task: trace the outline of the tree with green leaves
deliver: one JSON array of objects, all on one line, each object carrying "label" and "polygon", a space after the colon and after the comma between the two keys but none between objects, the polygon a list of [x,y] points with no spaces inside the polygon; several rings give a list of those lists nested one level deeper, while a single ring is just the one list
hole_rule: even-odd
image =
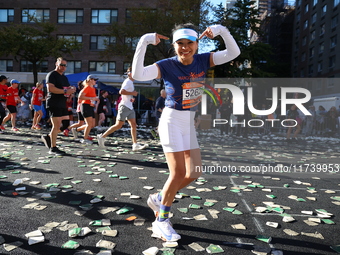
[{"label": "tree with green leaves", "polygon": [[58,38],[55,34],[57,26],[49,22],[44,22],[31,18],[35,21],[30,24],[12,24],[8,26],[5,26],[0,29],[0,55],[12,56],[17,61],[19,59],[28,61],[32,63],[34,80],[34,85],[38,80],[38,69],[39,63],[49,57],[57,58],[61,55],[72,55],[72,51],[81,49],[81,45],[74,39]]},{"label": "tree with green leaves", "polygon": [[[246,78],[251,77],[273,77],[274,74],[266,71],[268,65],[271,65],[271,61],[272,49],[270,45],[251,40],[251,36],[261,36],[262,32],[260,29],[260,21],[258,15],[258,10],[255,6],[255,1],[249,0],[238,0],[235,4],[233,8],[225,9],[221,4],[216,7],[214,11],[215,22],[223,25],[228,28],[240,47],[241,53],[235,60],[220,66],[215,67],[215,77],[242,77]],[[225,47],[224,42],[220,39],[217,40],[217,49],[224,49]]]},{"label": "tree with green leaves", "polygon": [[[171,37],[172,30],[175,24],[186,23],[190,22],[197,26],[199,30],[203,31],[209,24],[208,14],[211,3],[205,0],[189,0],[185,1],[169,0],[161,0],[156,2],[158,5],[153,9],[141,8],[129,9],[129,14],[124,23],[116,23],[111,25],[108,30],[108,36],[112,36],[116,37],[116,44],[107,44],[107,49],[102,52],[102,57],[109,61],[111,55],[116,55],[125,56],[125,62],[132,62],[135,47],[140,37],[145,33],[156,32]],[[146,64],[151,64],[160,59],[171,57],[174,54],[172,50],[170,38],[170,41],[163,41],[156,46],[150,45],[151,49],[147,51],[145,58]]]}]

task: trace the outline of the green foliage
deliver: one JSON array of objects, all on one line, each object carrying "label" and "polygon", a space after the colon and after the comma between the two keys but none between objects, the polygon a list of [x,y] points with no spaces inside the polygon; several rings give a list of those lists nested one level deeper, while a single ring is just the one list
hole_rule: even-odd
[{"label": "green foliage", "polygon": [[[237,42],[238,46],[240,47],[241,53],[235,60],[220,66],[215,67],[215,77],[273,77],[274,73],[269,72],[270,68],[267,67],[272,64],[271,58],[272,54],[272,49],[270,45],[255,41],[251,41],[251,35],[259,36],[263,35],[259,27],[260,21],[258,18],[258,10],[254,6],[256,1],[246,0],[238,0],[235,4],[233,8],[226,10],[224,8],[221,4],[214,9],[215,23],[221,24],[227,27]],[[216,43],[217,49],[225,49],[224,41],[219,37]]]},{"label": "green foliage", "polygon": [[189,0],[185,1],[169,0],[160,0],[158,3],[157,9],[130,9],[131,15],[126,21],[125,23],[117,23],[113,24],[109,27],[107,36],[115,36],[117,40],[116,45],[109,45],[106,50],[101,53],[103,58],[109,61],[111,55],[117,55],[124,56],[126,62],[132,62],[132,58],[134,53],[134,45],[127,45],[125,42],[126,38],[134,38],[137,44],[139,38],[146,33],[156,32],[163,35],[168,36],[170,40],[166,41],[162,41],[156,46],[150,45],[145,58],[146,64],[151,64],[158,60],[172,56],[173,54],[171,42],[171,33],[175,24],[179,24],[191,22],[200,29],[205,29],[209,22],[208,15],[208,11],[210,7],[210,3],[204,0]]},{"label": "green foliage", "polygon": [[52,57],[56,58],[62,55],[72,55],[72,51],[81,49],[81,45],[74,39],[57,38],[54,33],[57,31],[57,27],[53,24],[48,22],[41,22],[35,19],[35,22],[31,24],[12,24],[8,26],[5,26],[0,29],[0,55],[13,56],[18,62],[18,58],[31,62],[33,67],[34,83],[37,82],[37,65],[42,61],[49,57]]}]

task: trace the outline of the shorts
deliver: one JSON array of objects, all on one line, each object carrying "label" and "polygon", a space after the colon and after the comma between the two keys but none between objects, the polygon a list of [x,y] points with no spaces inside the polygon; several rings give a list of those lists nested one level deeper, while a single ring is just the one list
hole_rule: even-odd
[{"label": "shorts", "polygon": [[81,112],[77,112],[78,120],[79,121],[84,121],[84,118]]},{"label": "shorts", "polygon": [[59,117],[68,116],[68,111],[66,107],[65,108],[55,107],[49,107],[48,109],[50,117],[52,118],[55,117]]},{"label": "shorts", "polygon": [[120,105],[118,109],[117,119],[120,121],[130,120],[131,119],[135,119],[136,117],[135,112],[134,110],[129,108],[124,105]]},{"label": "shorts", "polygon": [[81,112],[84,118],[92,117],[95,118],[94,107],[88,104],[81,104],[80,108],[81,110]]},{"label": "shorts", "polygon": [[35,110],[37,112],[42,110],[42,105],[33,105],[34,112]]},{"label": "shorts", "polygon": [[12,105],[7,105],[7,109],[8,109],[10,113],[17,113],[17,107]]},{"label": "shorts", "polygon": [[195,149],[200,148],[197,140],[195,127],[194,122],[195,111],[181,111],[166,107],[163,110],[160,120],[158,128],[161,143],[164,152],[177,152]]}]

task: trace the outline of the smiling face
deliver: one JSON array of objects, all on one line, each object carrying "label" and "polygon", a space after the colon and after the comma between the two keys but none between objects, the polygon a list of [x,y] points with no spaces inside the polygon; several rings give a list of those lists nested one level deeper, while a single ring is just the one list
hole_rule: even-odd
[{"label": "smiling face", "polygon": [[186,39],[179,39],[181,40],[177,40],[174,44],[174,48],[179,60],[182,64],[190,64],[192,63],[194,54],[196,54],[198,47],[198,43],[197,41],[193,41]]}]

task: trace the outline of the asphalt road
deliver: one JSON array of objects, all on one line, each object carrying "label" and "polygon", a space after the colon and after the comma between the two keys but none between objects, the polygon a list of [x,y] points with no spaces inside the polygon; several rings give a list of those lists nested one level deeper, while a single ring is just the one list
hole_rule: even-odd
[{"label": "asphalt road", "polygon": [[[160,189],[168,176],[167,166],[160,146],[145,129],[139,129],[139,141],[149,143],[149,149],[132,153],[128,129],[115,134],[106,150],[99,148],[96,144],[84,145],[70,137],[59,137],[60,147],[68,152],[68,156],[58,157],[49,155],[39,138],[44,131],[32,131],[24,128],[18,133],[7,132],[0,135],[0,208],[1,212],[0,233],[6,245],[18,241],[23,244],[9,253],[1,244],[0,254],[75,254],[83,249],[93,252],[81,254],[98,254],[101,250],[95,245],[102,239],[116,244],[112,250],[112,254],[139,254],[151,247],[163,248],[163,241],[152,238],[150,228],[154,218],[153,212],[145,205],[148,195]],[[173,254],[208,254],[207,251],[196,252],[188,246],[195,241],[205,249],[212,244],[221,246],[225,254],[253,254],[253,250],[261,250],[267,254],[292,254],[296,255],[319,254],[337,254],[329,247],[340,244],[339,229],[339,206],[336,199],[339,198],[340,139],[312,138],[288,144],[280,135],[266,136],[251,136],[247,138],[220,136],[216,133],[202,133],[200,137],[204,173],[201,180],[182,190],[182,198],[178,197],[172,207],[172,224],[182,238]],[[101,227],[89,225],[93,221],[108,219],[110,229],[119,231],[116,237],[106,236],[96,230]],[[44,237],[44,242],[29,245],[26,233],[41,229]],[[82,237],[69,237],[67,229],[89,227],[92,232]],[[326,210],[332,222],[325,221],[312,226],[310,222],[324,219],[325,213],[317,215],[317,209]],[[61,247],[70,239],[81,245],[76,249],[65,249]],[[134,209],[123,214],[117,214],[117,209],[129,207]],[[294,222],[284,222],[284,215],[294,217]],[[269,227],[266,222],[278,222],[278,228]],[[260,235],[270,238],[268,242],[259,240]],[[234,229],[232,225],[241,224],[244,229]],[[177,210],[183,208],[189,209],[186,213]],[[259,212],[261,207],[267,207],[265,212]],[[199,205],[198,209],[191,208],[192,204]],[[300,211],[311,211],[311,216]],[[126,220],[133,215],[137,220]],[[94,197],[102,200],[93,201]],[[91,203],[92,209],[86,208]]]}]

